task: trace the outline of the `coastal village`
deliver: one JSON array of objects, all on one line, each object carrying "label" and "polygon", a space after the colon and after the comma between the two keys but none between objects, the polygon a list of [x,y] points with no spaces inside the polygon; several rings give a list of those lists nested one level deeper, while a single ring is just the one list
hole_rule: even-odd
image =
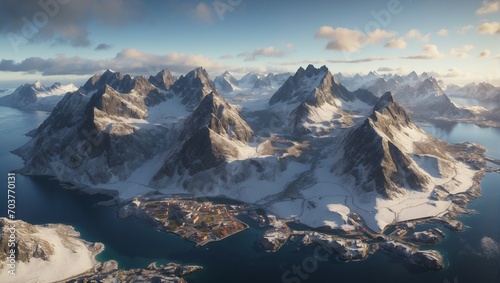
[{"label": "coastal village", "polygon": [[258,243],[265,251],[275,252],[290,239],[300,238],[301,245],[317,244],[335,251],[340,261],[361,260],[381,249],[394,253],[416,263],[431,269],[443,269],[442,256],[436,251],[419,249],[419,245],[433,245],[438,243],[446,236],[440,229],[436,228],[420,232],[414,231],[416,227],[414,222],[396,224],[393,231],[385,233],[375,233],[366,226],[360,216],[355,213],[349,214],[348,223],[351,228],[344,231],[302,230],[295,230],[290,228],[285,220],[252,206],[248,206],[244,204],[217,204],[207,200],[198,200],[187,197],[144,196],[135,199],[120,209],[120,217],[127,217],[132,215],[145,220],[152,224],[159,230],[176,234],[201,246],[213,241],[218,241],[249,228],[247,224],[237,218],[237,216],[245,216],[265,230]]},{"label": "coastal village", "polygon": [[242,207],[237,205],[215,204],[211,202],[201,202],[188,199],[174,199],[166,198],[157,200],[143,201],[141,202],[136,199],[135,203],[140,210],[143,218],[147,217],[149,222],[155,222],[158,229],[173,233],[193,242],[198,246],[202,246],[209,242],[221,240],[248,228],[248,226],[233,216],[242,212]]}]

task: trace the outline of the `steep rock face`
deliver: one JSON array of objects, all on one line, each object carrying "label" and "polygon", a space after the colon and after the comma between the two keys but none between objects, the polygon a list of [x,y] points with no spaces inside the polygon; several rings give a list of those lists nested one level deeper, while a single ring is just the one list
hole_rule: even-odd
[{"label": "steep rock face", "polygon": [[360,102],[366,106],[375,104],[376,97],[368,91],[362,91],[350,92],[343,86],[339,82],[330,72],[326,66],[317,69],[310,64],[306,69],[300,68],[293,77],[290,77],[276,93],[270,98],[269,105],[274,105],[283,104],[282,108],[292,107],[294,109],[290,113],[289,120],[295,135],[303,135],[316,131],[317,134],[321,134],[335,128],[348,127],[354,124],[349,110],[349,104]]},{"label": "steep rock face", "polygon": [[171,177],[177,174],[182,176],[186,172],[191,176],[202,171],[217,167],[231,159],[238,158],[238,144],[245,144],[252,138],[253,132],[246,122],[240,117],[238,111],[230,105],[216,92],[212,92],[204,97],[197,108],[186,120],[184,124],[184,128],[179,137],[179,143],[177,147],[166,159],[165,163],[153,179],[153,185],[158,186],[167,177]]},{"label": "steep rock face", "polygon": [[170,89],[175,82],[175,78],[174,77],[167,69],[161,71],[154,76],[149,76],[148,81],[156,87],[163,90],[170,90]]},{"label": "steep rock face", "polygon": [[128,75],[123,75],[108,70],[102,75],[93,77],[78,91],[66,95],[50,115],[35,132],[31,141],[14,152],[19,155],[25,160],[25,167],[19,170],[23,173],[53,175],[63,180],[81,184],[96,184],[109,182],[113,178],[123,180],[144,162],[167,146],[169,129],[165,127],[149,126],[146,120],[148,114],[147,109],[166,100],[166,96],[158,91],[145,77],[137,77],[133,79]]},{"label": "steep rock face", "polygon": [[213,92],[204,97],[196,109],[186,120],[183,131],[180,136],[180,139],[186,138],[199,129],[204,127],[208,127],[216,133],[230,140],[236,140],[244,142],[248,142],[253,135],[253,131],[241,117],[236,109],[225,101],[217,92]]},{"label": "steep rock face", "polygon": [[425,135],[411,120],[404,110],[394,102],[391,93],[387,93],[382,96],[374,107],[374,112],[367,118],[363,124],[349,133],[343,141],[343,147],[339,161],[334,166],[332,170],[340,174],[349,174],[354,177],[356,185],[361,191],[368,192],[374,191],[387,198],[392,198],[404,193],[404,189],[421,191],[426,189],[430,181],[428,177],[420,171],[417,165],[407,153],[413,147],[406,142],[399,139],[399,134],[418,133],[418,135]]},{"label": "steep rock face", "polygon": [[22,262],[28,262],[32,259],[38,258],[47,261],[54,255],[54,249],[48,241],[35,237],[31,237],[28,235],[39,233],[35,226],[29,224],[21,221],[11,222],[4,218],[0,218],[0,226],[1,230],[0,243],[0,255],[2,255],[2,260],[8,257],[10,249],[8,245],[8,241],[10,234],[7,228],[14,224],[17,229],[15,229],[18,240],[17,243],[18,250],[17,255],[17,261]]},{"label": "steep rock face", "polygon": [[182,104],[186,106],[189,110],[194,110],[198,105],[203,98],[208,94],[216,91],[215,85],[213,83],[210,79],[206,70],[200,67],[179,78],[174,84],[171,88],[177,96],[181,98]]},{"label": "steep rock face", "polygon": [[166,100],[166,95],[159,92],[157,88],[152,84],[145,77],[141,76],[133,78],[127,74],[123,76],[121,73],[108,70],[101,75],[95,75],[86,82],[79,90],[82,94],[88,94],[92,95],[98,92],[109,90],[119,93],[130,94],[130,93],[137,94],[142,97],[131,102],[139,105],[139,108],[144,108],[144,106],[153,106]]}]

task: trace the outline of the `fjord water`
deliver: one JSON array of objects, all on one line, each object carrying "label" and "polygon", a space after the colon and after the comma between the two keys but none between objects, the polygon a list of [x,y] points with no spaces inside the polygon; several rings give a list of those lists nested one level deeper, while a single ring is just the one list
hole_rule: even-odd
[{"label": "fjord water", "polygon": [[[333,255],[323,262],[319,262],[317,268],[311,264],[310,258],[314,253],[314,246],[302,247],[292,240],[276,253],[266,253],[257,246],[256,241],[265,230],[248,221],[250,228],[221,242],[212,243],[200,248],[174,235],[158,232],[143,222],[132,218],[121,220],[116,218],[115,207],[97,206],[98,202],[109,198],[102,195],[89,195],[65,189],[56,181],[48,177],[27,177],[17,174],[16,214],[18,218],[34,224],[61,223],[75,226],[85,240],[103,242],[107,249],[97,257],[101,260],[116,259],[122,268],[144,267],[152,261],[163,262],[173,261],[183,264],[201,264],[205,269],[185,277],[190,282],[282,282],[282,275],[295,265],[300,267],[304,262],[312,272],[302,274],[302,279],[292,274],[287,282],[461,282],[499,282],[500,256],[494,243],[500,242],[500,173],[488,173],[482,181],[483,196],[469,205],[479,213],[459,218],[469,227],[463,232],[452,232],[443,228],[447,236],[440,245],[433,247],[441,251],[445,259],[446,269],[442,271],[429,271],[406,262],[398,256],[384,252],[379,252],[363,261],[346,263],[338,262]],[[9,152],[30,140],[24,134],[35,128],[47,117],[47,112],[21,111],[0,106],[0,169],[2,184],[6,184],[7,173],[22,166],[22,160]],[[482,128],[467,124],[434,122],[419,125],[425,130],[441,139],[452,142],[474,141],[488,147],[488,155],[500,159],[500,129]],[[6,216],[6,194],[2,192],[0,217]]]}]

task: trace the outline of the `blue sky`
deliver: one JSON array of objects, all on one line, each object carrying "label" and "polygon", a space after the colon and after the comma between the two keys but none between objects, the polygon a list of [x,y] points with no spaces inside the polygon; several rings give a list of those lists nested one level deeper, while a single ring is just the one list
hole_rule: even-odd
[{"label": "blue sky", "polygon": [[81,83],[91,75],[109,68],[130,74],[151,74],[166,68],[179,75],[199,66],[204,66],[213,77],[227,70],[238,76],[251,71],[263,73],[293,71],[310,63],[328,66],[331,71],[352,74],[373,71],[406,74],[414,70],[420,73],[426,71],[447,82],[462,84],[474,81],[487,81],[500,86],[500,0],[473,1],[431,0],[315,1],[212,0],[202,1],[180,0],[148,1],[90,0],[86,1],[68,0],[1,0],[0,5],[0,43],[2,47],[0,55],[0,85],[13,85],[38,79],[48,84],[56,81]]}]

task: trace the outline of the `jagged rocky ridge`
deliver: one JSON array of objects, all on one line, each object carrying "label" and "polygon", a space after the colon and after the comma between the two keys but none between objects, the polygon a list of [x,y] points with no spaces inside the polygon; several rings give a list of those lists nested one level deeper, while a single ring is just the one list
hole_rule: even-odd
[{"label": "jagged rocky ridge", "polygon": [[350,132],[343,141],[344,146],[342,156],[334,167],[335,171],[341,174],[351,174],[356,180],[356,186],[364,191],[375,191],[386,197],[394,197],[406,187],[415,190],[423,190],[430,181],[426,176],[421,173],[409,155],[403,151],[395,134],[401,131],[419,131],[419,135],[425,135],[411,120],[404,110],[394,101],[391,94],[388,92],[382,96],[374,107],[373,112],[364,122],[361,126]]},{"label": "jagged rocky ridge", "polygon": [[233,77],[230,73],[226,71],[222,75],[218,76],[213,80],[218,90],[224,93],[229,93],[234,91],[267,89],[277,88],[281,86],[292,74],[288,73],[281,73],[277,74],[269,73],[267,75],[263,75],[252,73],[248,73],[239,80]]},{"label": "jagged rocky ridge", "polygon": [[352,77],[345,76],[339,73],[335,75],[350,89],[365,89],[379,96],[388,91],[392,93],[396,101],[414,116],[419,118],[450,119],[455,119],[467,121],[475,121],[481,118],[478,110],[465,107],[460,107],[451,101],[444,90],[445,86],[443,82],[438,80],[426,73],[419,75],[414,71],[405,76],[387,74],[383,75],[372,72],[365,76],[356,75]]},{"label": "jagged rocky ridge", "polygon": [[184,128],[179,137],[179,144],[167,158],[165,163],[158,173],[154,177],[153,181],[156,182],[164,176],[172,177],[175,174],[183,175],[185,171],[191,176],[197,173],[220,165],[230,159],[238,158],[238,143],[246,144],[253,137],[253,131],[239,115],[238,111],[234,107],[230,105],[216,92],[212,92],[205,96],[196,109],[186,120],[184,124]]},{"label": "jagged rocky ridge", "polygon": [[[171,74],[165,70],[148,79],[141,76],[135,78],[109,70],[101,75],[92,76],[78,91],[66,95],[46,121],[33,134],[33,139],[26,145],[15,151],[25,159],[27,165],[20,171],[27,174],[40,174],[55,175],[63,180],[80,183],[100,184],[125,179],[136,169],[150,159],[167,151],[172,153],[156,176],[155,180],[161,179],[162,175],[172,175],[171,167],[176,167],[179,162],[178,170],[187,170],[192,174],[217,166],[231,158],[237,157],[236,141],[244,145],[251,139],[253,132],[240,116],[236,108],[230,105],[219,95],[205,70],[199,67],[174,82]],[[152,114],[158,112],[160,116],[168,114],[162,111],[163,106],[167,111],[173,108],[182,108],[187,114],[191,109],[195,109],[185,120],[177,120],[172,123],[161,119],[155,119]]]},{"label": "jagged rocky ridge", "polygon": [[[435,188],[429,176],[444,178],[451,177],[453,164],[457,159],[461,159],[459,145],[453,146],[440,141],[429,135],[419,128],[405,111],[394,99],[390,92],[386,92],[378,101],[373,108],[373,113],[358,127],[350,131],[342,138],[341,147],[334,157],[336,161],[332,167],[332,171],[342,176],[352,176],[355,181],[355,186],[363,192],[371,192],[375,191],[386,198],[396,198],[408,191],[428,191]],[[438,171],[432,174],[428,173],[429,168],[424,168],[419,165],[430,161]],[[484,167],[484,164],[477,167]]]},{"label": "jagged rocky ridge", "polygon": [[353,118],[356,114],[374,104],[377,99],[373,94],[367,91],[361,90],[350,92],[334,78],[326,66],[316,69],[313,65],[309,65],[306,69],[300,68],[294,76],[290,77],[276,93],[270,99],[269,104],[280,110],[284,110],[288,117],[290,126],[294,135],[301,135],[308,134],[314,131],[323,134],[335,128],[349,127],[354,125]]},{"label": "jagged rocky ridge", "polygon": [[[16,151],[25,161],[25,167],[20,170],[24,174],[50,175],[75,184],[118,191],[118,198],[126,199],[151,190],[190,192],[199,195],[224,196],[269,206],[291,198],[301,199],[316,189],[324,193],[323,184],[346,184],[342,186],[330,185],[328,195],[340,193],[353,198],[368,195],[372,199],[388,200],[402,198],[413,192],[422,192],[418,197],[429,201],[431,195],[439,195],[430,205],[446,211],[445,202],[451,203],[459,199],[455,194],[466,194],[466,188],[455,189],[468,184],[474,172],[484,169],[484,151],[472,144],[449,145],[426,134],[414,124],[405,110],[388,93],[379,99],[367,90],[348,91],[325,67],[317,68],[311,65],[305,69],[301,68],[273,95],[265,97],[264,109],[240,111],[239,107],[228,103],[218,91],[205,70],[199,67],[176,80],[165,70],[150,78],[125,76],[112,71],[93,77],[77,91],[66,95],[43,124],[32,133],[32,140]],[[322,225],[310,219],[333,218],[332,213],[304,219],[305,224]],[[370,224],[378,230],[398,219],[394,218]],[[276,127],[268,127],[274,118],[286,121]],[[460,170],[471,170],[466,175],[453,177]],[[328,222],[343,221],[340,216]],[[471,198],[478,195],[475,191],[470,193]],[[314,211],[329,211],[326,207]],[[376,212],[364,217],[376,217]],[[357,207],[344,207],[356,211]],[[321,196],[309,194],[308,198]],[[120,194],[123,186],[126,193]]]}]

